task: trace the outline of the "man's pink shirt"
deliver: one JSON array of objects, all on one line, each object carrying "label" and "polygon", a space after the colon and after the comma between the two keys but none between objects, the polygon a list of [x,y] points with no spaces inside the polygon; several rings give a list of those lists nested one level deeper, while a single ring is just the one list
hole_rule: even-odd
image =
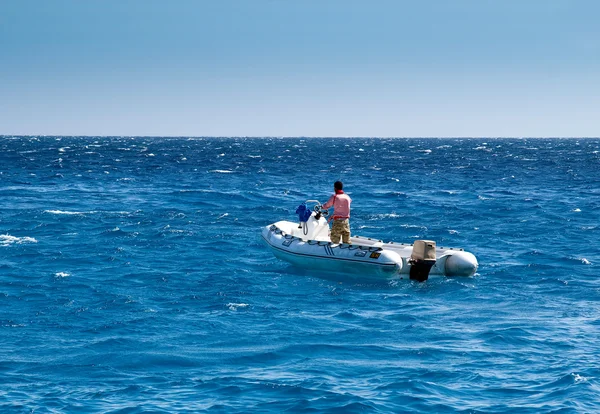
[{"label": "man's pink shirt", "polygon": [[346,217],[350,217],[350,205],[352,201],[348,195],[344,193],[345,194],[336,194],[332,195],[329,199],[323,206],[324,209],[329,209],[332,205],[334,208],[334,216]]}]

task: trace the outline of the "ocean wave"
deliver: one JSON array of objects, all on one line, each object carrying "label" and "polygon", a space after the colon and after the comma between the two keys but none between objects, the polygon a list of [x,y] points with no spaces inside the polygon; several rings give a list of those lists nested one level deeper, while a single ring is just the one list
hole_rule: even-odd
[{"label": "ocean wave", "polygon": [[0,245],[2,246],[6,246],[14,244],[34,243],[38,243],[38,242],[35,238],[29,237],[18,237],[7,234],[3,234],[5,235],[0,235]]},{"label": "ocean wave", "polygon": [[406,224],[400,224],[399,226],[403,228],[412,229],[416,229],[427,230],[427,226],[422,225]]},{"label": "ocean wave", "polygon": [[104,211],[100,210],[82,211],[74,211],[52,210],[44,210],[44,213],[56,215],[75,216],[93,215],[97,214],[111,216],[127,216],[135,214],[129,211]]},{"label": "ocean wave", "polygon": [[229,310],[236,311],[241,308],[245,308],[249,306],[249,304],[243,303],[229,303],[225,306],[227,306]]},{"label": "ocean wave", "polygon": [[359,228],[357,229],[380,229],[385,228],[381,226],[367,225],[361,225],[357,227]]},{"label": "ocean wave", "polygon": [[382,214],[377,214],[370,216],[371,219],[378,220],[386,219],[391,218],[399,218],[402,216],[396,213],[380,213]]},{"label": "ocean wave", "polygon": [[45,213],[60,215],[82,215],[92,213],[90,212],[86,212],[88,213],[82,212],[72,211],[52,210],[44,210]]}]

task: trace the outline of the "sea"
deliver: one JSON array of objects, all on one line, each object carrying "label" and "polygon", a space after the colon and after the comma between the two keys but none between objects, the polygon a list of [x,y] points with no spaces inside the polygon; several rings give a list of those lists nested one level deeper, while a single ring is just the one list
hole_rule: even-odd
[{"label": "sea", "polygon": [[[599,413],[600,407],[600,139],[517,139],[257,138],[0,136],[0,413],[14,413]],[[296,268],[275,258],[259,234],[264,227],[281,220],[296,221],[295,209],[307,199],[326,201],[338,179],[352,199],[351,234],[404,243],[422,239],[473,252],[480,264],[474,277],[432,278],[422,283],[407,280],[375,281],[326,271]]]}]

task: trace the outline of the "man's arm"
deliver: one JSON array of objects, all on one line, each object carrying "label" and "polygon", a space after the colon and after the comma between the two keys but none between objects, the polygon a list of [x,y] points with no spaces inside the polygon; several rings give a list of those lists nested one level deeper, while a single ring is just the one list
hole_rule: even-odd
[{"label": "man's arm", "polygon": [[332,195],[329,199],[324,205],[323,203],[322,209],[328,209],[333,206],[334,201],[335,197],[335,196]]}]

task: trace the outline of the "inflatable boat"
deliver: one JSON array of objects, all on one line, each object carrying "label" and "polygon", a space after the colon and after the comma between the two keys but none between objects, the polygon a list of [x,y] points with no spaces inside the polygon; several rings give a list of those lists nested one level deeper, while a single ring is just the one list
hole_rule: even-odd
[{"label": "inflatable boat", "polygon": [[[406,279],[425,281],[431,276],[473,276],[477,270],[478,262],[474,255],[459,248],[437,247],[435,242],[430,240],[417,240],[411,244],[388,242],[367,237],[355,236],[350,238],[350,243],[333,244],[329,237],[329,224],[326,218],[327,214],[316,201],[309,200],[298,208],[299,222],[280,221],[262,228],[262,237],[277,258],[284,260],[298,267],[332,273],[355,275],[363,278],[379,280]],[[312,201],[316,204],[311,212],[305,204]]]}]

